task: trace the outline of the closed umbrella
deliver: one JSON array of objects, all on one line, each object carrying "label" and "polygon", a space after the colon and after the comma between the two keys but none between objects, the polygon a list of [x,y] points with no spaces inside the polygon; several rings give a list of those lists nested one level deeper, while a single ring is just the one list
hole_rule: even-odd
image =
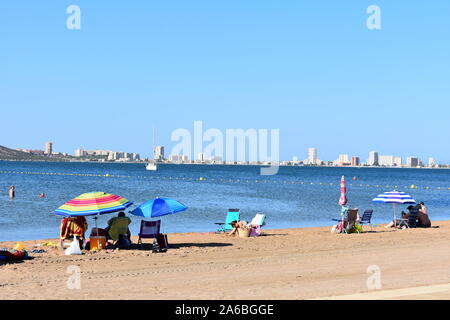
[{"label": "closed umbrella", "polygon": [[398,204],[412,204],[417,202],[408,194],[404,192],[397,191],[393,190],[395,191],[386,192],[377,196],[377,197],[372,200],[373,202],[380,203],[388,203],[392,204],[393,210],[394,222],[396,225],[396,208]]},{"label": "closed umbrella", "polygon": [[346,194],[347,190],[346,189],[345,179],[344,176],[342,176],[340,186],[341,195],[338,202],[340,206],[344,206],[347,204],[348,200]]}]

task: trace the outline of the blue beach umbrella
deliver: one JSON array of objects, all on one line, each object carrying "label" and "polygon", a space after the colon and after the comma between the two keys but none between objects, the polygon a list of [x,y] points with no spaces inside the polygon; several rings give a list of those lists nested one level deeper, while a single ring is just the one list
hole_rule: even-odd
[{"label": "blue beach umbrella", "polygon": [[135,209],[130,212],[134,215],[143,217],[148,218],[153,218],[171,214],[184,211],[189,208],[174,199],[168,198],[156,198],[156,199],[148,201],[140,205]]},{"label": "blue beach umbrella", "polygon": [[375,198],[372,201],[376,203],[388,203],[392,204],[393,209],[394,213],[394,222],[396,222],[396,206],[399,204],[412,204],[417,202],[408,194],[404,192],[396,191],[390,191],[379,195]]}]

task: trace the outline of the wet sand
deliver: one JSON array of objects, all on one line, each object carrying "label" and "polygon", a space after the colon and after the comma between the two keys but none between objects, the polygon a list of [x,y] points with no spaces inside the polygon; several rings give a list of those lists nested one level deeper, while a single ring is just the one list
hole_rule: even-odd
[{"label": "wet sand", "polygon": [[[45,254],[31,254],[33,259],[15,263],[0,263],[0,299],[240,299],[312,299],[316,298],[359,299],[450,299],[450,293],[450,253],[450,221],[434,222],[440,228],[399,230],[390,230],[377,226],[374,231],[361,234],[330,234],[330,227],[277,230],[266,230],[264,236],[257,238],[233,238],[212,233],[196,233],[172,234],[168,236],[171,247],[167,253],[152,254],[147,247],[143,250],[122,250],[111,252],[86,252],[80,256],[64,256],[62,249],[43,247]],[[367,269],[379,270],[381,289],[367,288],[367,278],[375,276]],[[80,289],[70,289],[74,275],[68,272],[74,267],[80,270]],[[31,252],[35,244],[44,243],[48,240],[24,242],[25,248]],[[14,248],[14,242],[1,242],[0,247]]]}]

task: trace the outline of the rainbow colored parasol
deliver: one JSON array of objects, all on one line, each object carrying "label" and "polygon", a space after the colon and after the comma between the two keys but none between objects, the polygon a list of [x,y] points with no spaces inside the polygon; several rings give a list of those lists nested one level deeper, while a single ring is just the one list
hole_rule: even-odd
[{"label": "rainbow colored parasol", "polygon": [[101,215],[121,211],[132,205],[133,203],[126,199],[119,196],[101,192],[92,192],[83,194],[75,198],[63,205],[53,212],[56,215],[68,217]]}]

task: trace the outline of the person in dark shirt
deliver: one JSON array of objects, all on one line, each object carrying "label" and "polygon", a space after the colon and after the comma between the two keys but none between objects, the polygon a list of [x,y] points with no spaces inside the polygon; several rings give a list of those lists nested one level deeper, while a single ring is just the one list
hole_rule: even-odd
[{"label": "person in dark shirt", "polygon": [[424,203],[425,202],[421,202],[418,206],[418,211],[419,209],[418,216],[418,222],[417,227],[426,228],[430,228],[431,226],[431,222],[428,215],[427,208]]}]

